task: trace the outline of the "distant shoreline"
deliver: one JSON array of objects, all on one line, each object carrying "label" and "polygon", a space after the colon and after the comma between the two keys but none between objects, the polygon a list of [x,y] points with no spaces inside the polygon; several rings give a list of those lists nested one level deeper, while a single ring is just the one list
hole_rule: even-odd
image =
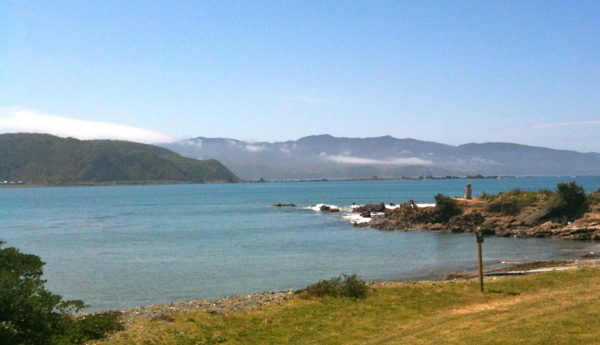
[{"label": "distant shoreline", "polygon": [[[407,180],[411,181],[420,180],[451,180],[474,179],[493,179],[514,178],[517,176],[498,176],[494,175],[490,176],[476,175],[469,175],[467,176],[429,176],[409,177],[405,176],[399,177],[376,177],[378,176],[361,178],[342,178],[338,179],[334,178],[310,179],[274,179],[262,181],[243,181],[246,182],[264,183],[271,182],[332,182],[355,181],[390,181]],[[533,176],[525,176],[528,177],[535,177]]]},{"label": "distant shoreline", "polygon": [[279,183],[302,182],[332,182],[355,181],[388,181],[411,180],[446,180],[469,179],[489,179],[514,178],[514,176],[488,176],[476,175],[463,177],[453,176],[437,177],[433,176],[407,177],[378,177],[362,178],[340,179],[318,179],[296,180],[249,180],[229,181],[221,180],[205,182],[195,181],[185,182],[187,181],[143,181],[121,182],[117,181],[107,182],[88,182],[57,184],[16,183],[0,183],[0,188],[26,188],[49,187],[79,187],[102,186],[123,186],[146,185],[171,185],[188,184],[192,185],[197,184],[255,183]]},{"label": "distant shoreline", "polygon": [[237,181],[231,181],[221,180],[205,182],[197,181],[145,181],[121,182],[117,181],[107,182],[85,182],[77,183],[55,184],[17,183],[0,183],[0,188],[27,188],[50,187],[80,187],[103,186],[125,186],[148,185],[186,185],[209,184],[251,183],[293,183],[297,182],[301,183],[312,182],[341,182],[364,181],[416,181],[439,180],[470,180],[524,178],[549,177],[569,177],[573,178],[580,177],[592,177],[600,175],[529,175],[525,176],[499,175],[492,175],[488,176],[480,175],[470,175],[466,176],[447,176],[441,177],[437,176],[401,177],[376,177],[354,178],[343,178],[337,179],[333,178],[311,179],[272,179],[260,181],[261,180],[251,180],[241,179]]},{"label": "distant shoreline", "polygon": [[221,184],[242,183],[245,181],[215,181],[203,182],[165,181],[140,181],[138,182],[108,182],[88,183],[84,182],[80,183],[60,184],[28,184],[24,183],[16,184],[0,184],[0,188],[33,188],[56,187],[87,187],[110,186],[134,186],[157,185],[187,185],[210,184]]}]

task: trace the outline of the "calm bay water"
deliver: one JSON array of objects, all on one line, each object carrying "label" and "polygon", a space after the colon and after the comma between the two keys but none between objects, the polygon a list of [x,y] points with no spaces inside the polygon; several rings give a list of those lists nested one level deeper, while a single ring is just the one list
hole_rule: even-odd
[{"label": "calm bay water", "polygon": [[[346,206],[352,203],[385,202],[399,203],[412,199],[420,203],[432,203],[434,194],[462,195],[466,183],[471,183],[475,194],[500,192],[516,188],[535,190],[544,188],[553,189],[557,182],[575,180],[589,192],[600,188],[600,177],[534,177],[490,180],[360,181],[245,184],[29,188],[0,188],[0,239],[28,253],[39,255],[46,262],[45,273],[49,288],[69,299],[83,299],[95,309],[116,309],[149,304],[302,287],[319,280],[347,273],[357,273],[370,280],[400,280],[444,277],[447,272],[475,268],[475,242],[471,234],[419,233],[385,232],[353,227],[338,215],[322,214],[298,208],[272,208],[270,204],[292,202],[300,206],[322,203]],[[484,243],[486,264],[498,264],[503,261],[575,258],[586,252],[600,250],[600,243],[537,239],[491,238]]]}]

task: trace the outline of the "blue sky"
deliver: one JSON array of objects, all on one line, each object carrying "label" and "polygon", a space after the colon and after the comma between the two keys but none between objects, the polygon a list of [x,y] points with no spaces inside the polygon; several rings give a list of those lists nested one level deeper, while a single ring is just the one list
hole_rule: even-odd
[{"label": "blue sky", "polygon": [[503,141],[585,151],[600,151],[600,2],[596,1],[228,1],[7,1],[0,3],[0,132],[32,130],[84,137],[113,137],[144,141],[160,141],[198,136],[274,141],[294,139],[307,135],[327,133],[337,136],[359,137],[388,135],[457,144],[470,142]]}]

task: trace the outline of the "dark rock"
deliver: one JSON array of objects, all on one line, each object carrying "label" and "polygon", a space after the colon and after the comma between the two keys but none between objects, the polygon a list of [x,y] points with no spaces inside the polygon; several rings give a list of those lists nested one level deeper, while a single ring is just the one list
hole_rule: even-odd
[{"label": "dark rock", "polygon": [[516,217],[516,221],[520,222],[528,226],[534,226],[540,224],[544,219],[548,218],[550,211],[546,207],[540,208],[542,209],[537,209],[531,208],[530,212],[526,212],[526,210],[520,214]]},{"label": "dark rock", "polygon": [[334,207],[332,207],[325,205],[323,205],[320,207],[320,211],[323,212],[329,212],[333,213],[335,212],[339,212],[339,209]]},{"label": "dark rock", "polygon": [[367,204],[353,209],[353,212],[358,213],[368,212],[372,213],[377,212],[385,212],[386,210],[384,202],[379,204]]},{"label": "dark rock", "polygon": [[478,226],[484,223],[485,219],[481,213],[477,212],[465,214],[455,216],[450,219],[448,223],[449,228],[452,232],[475,231]]},{"label": "dark rock", "polygon": [[274,207],[295,207],[297,206],[293,203],[281,204],[283,203],[279,203],[271,205]]}]

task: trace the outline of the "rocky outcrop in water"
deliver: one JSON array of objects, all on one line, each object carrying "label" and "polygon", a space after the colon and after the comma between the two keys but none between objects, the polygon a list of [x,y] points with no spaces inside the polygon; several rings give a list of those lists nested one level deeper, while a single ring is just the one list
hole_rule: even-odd
[{"label": "rocky outcrop in water", "polygon": [[353,210],[353,212],[363,214],[379,212],[385,212],[386,208],[384,203],[379,203],[381,204],[368,204],[356,207]]},{"label": "rocky outcrop in water", "polygon": [[333,213],[341,211],[339,209],[339,208],[327,205],[323,205],[320,207],[320,211],[322,212],[326,212]]},{"label": "rocky outcrop in water", "polygon": [[548,237],[564,239],[583,240],[600,240],[600,200],[593,195],[600,192],[595,192],[590,195],[589,207],[585,213],[580,217],[571,221],[550,218],[546,200],[525,204],[491,201],[480,198],[470,200],[462,198],[454,198],[462,213],[451,217],[446,221],[440,221],[440,209],[436,207],[419,207],[412,201],[407,202],[396,208],[386,210],[384,204],[369,204],[361,207],[355,208],[353,212],[358,212],[364,217],[363,213],[381,212],[383,206],[383,217],[359,225],[389,231],[427,231],[468,232],[481,231],[486,234],[507,237],[531,237],[544,238]]}]

